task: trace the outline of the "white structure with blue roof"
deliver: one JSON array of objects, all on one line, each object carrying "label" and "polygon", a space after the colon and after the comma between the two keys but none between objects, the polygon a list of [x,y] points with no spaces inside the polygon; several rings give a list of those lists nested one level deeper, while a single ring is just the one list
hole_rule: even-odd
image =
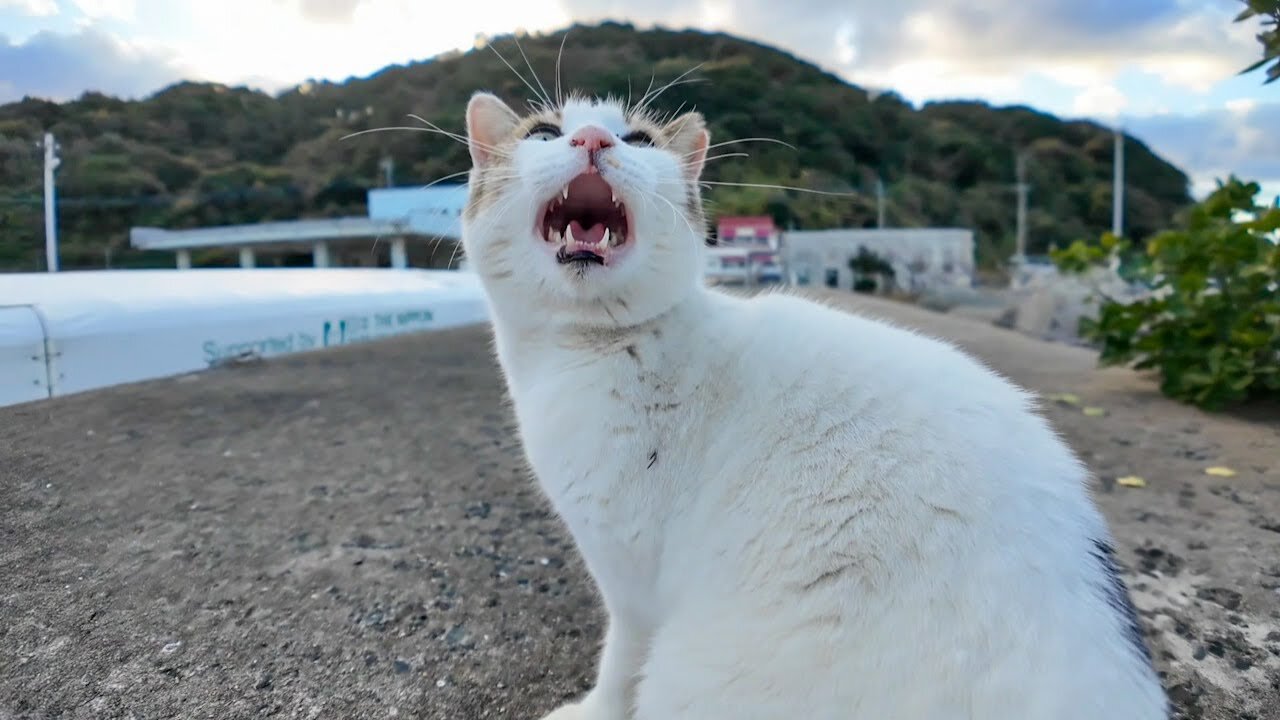
[{"label": "white structure with blue roof", "polygon": [[[238,250],[240,267],[250,268],[258,265],[259,255],[310,252],[315,267],[378,264],[375,253],[384,242],[389,250],[388,265],[401,270],[412,265],[411,241],[417,239],[426,247],[429,266],[439,246],[455,246],[460,242],[462,213],[467,199],[467,186],[463,184],[440,184],[423,187],[372,188],[367,194],[367,216],[325,218],[174,230],[146,227],[131,228],[131,244],[138,249],[173,251],[178,269],[192,268],[192,251],[219,249]],[[447,248],[449,263],[456,254],[453,248]]]}]

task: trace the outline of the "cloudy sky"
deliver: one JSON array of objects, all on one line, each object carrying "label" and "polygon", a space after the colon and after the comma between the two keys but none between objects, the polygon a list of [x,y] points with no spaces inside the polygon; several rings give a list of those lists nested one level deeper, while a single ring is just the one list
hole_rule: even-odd
[{"label": "cloudy sky", "polygon": [[557,29],[575,20],[624,19],[635,23],[726,30],[785,48],[865,86],[892,88],[913,102],[958,97],[1027,104],[1062,115],[1118,122],[1190,173],[1201,193],[1229,171],[1264,182],[1268,195],[1280,193],[1280,86],[1263,86],[1259,74],[1240,77],[1235,73],[1260,56],[1255,25],[1232,24],[1240,0],[693,0],[473,0],[448,4],[427,0],[0,0],[0,103],[30,94],[64,100],[90,88],[128,97],[143,96],[178,78],[242,83],[273,91],[312,78],[342,79],[473,44],[477,35]]}]

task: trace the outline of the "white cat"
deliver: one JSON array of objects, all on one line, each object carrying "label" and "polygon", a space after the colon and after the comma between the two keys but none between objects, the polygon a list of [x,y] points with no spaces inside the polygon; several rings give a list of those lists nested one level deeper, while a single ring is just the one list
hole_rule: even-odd
[{"label": "white cat", "polygon": [[780,292],[743,300],[706,288],[700,280],[705,222],[698,183],[710,141],[701,116],[691,112],[664,124],[615,102],[575,98],[523,118],[491,94],[473,96],[465,116],[473,165],[463,233],[465,251],[487,291],[495,339],[528,459],[546,493],[571,530],[610,616],[596,684],[585,697],[547,716],[561,720],[1165,720],[1168,706],[1111,555],[1108,532],[1087,491],[1087,471],[1034,411],[1030,397],[949,345]]}]

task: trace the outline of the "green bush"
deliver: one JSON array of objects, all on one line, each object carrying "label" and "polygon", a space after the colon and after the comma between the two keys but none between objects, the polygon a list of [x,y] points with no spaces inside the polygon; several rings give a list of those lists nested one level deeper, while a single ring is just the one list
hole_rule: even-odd
[{"label": "green bush", "polygon": [[[1150,290],[1146,297],[1129,303],[1103,297],[1097,319],[1083,318],[1080,334],[1101,346],[1100,362],[1105,365],[1129,364],[1138,369],[1156,369],[1161,377],[1161,389],[1166,395],[1211,410],[1266,397],[1280,399],[1280,207],[1264,207],[1254,201],[1261,187],[1232,177],[1201,203],[1190,208],[1178,228],[1156,234],[1132,260],[1132,277]],[[1125,254],[1129,245],[1108,234],[1097,246],[1079,242],[1051,254],[1060,271],[1078,274]]]}]

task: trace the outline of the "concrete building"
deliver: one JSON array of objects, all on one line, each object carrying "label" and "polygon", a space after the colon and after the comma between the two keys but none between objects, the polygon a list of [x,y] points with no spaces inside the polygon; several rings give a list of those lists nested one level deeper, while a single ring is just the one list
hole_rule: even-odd
[{"label": "concrete building", "polygon": [[897,228],[892,229],[842,229],[786,232],[782,234],[782,262],[786,282],[795,285],[815,285],[851,289],[855,278],[849,262],[864,248],[886,260],[893,268],[896,290],[914,292],[943,287],[968,287],[972,285],[975,266],[974,232],[964,229],[936,228]]},{"label": "concrete building", "polygon": [[454,184],[419,188],[387,188],[368,191],[368,216],[298,220],[174,230],[149,227],[131,228],[130,244],[138,249],[174,251],[178,269],[192,268],[194,252],[212,250],[235,250],[241,267],[245,268],[289,263],[299,255],[309,255],[314,267],[372,266],[441,268],[456,265],[461,232],[460,222],[467,195],[467,186]]},{"label": "concrete building", "polygon": [[466,184],[441,184],[423,188],[412,187],[375,189],[368,192],[368,216],[371,220],[403,223],[414,233],[420,236],[446,238],[453,241],[461,239],[461,217],[467,201],[468,189]]}]

